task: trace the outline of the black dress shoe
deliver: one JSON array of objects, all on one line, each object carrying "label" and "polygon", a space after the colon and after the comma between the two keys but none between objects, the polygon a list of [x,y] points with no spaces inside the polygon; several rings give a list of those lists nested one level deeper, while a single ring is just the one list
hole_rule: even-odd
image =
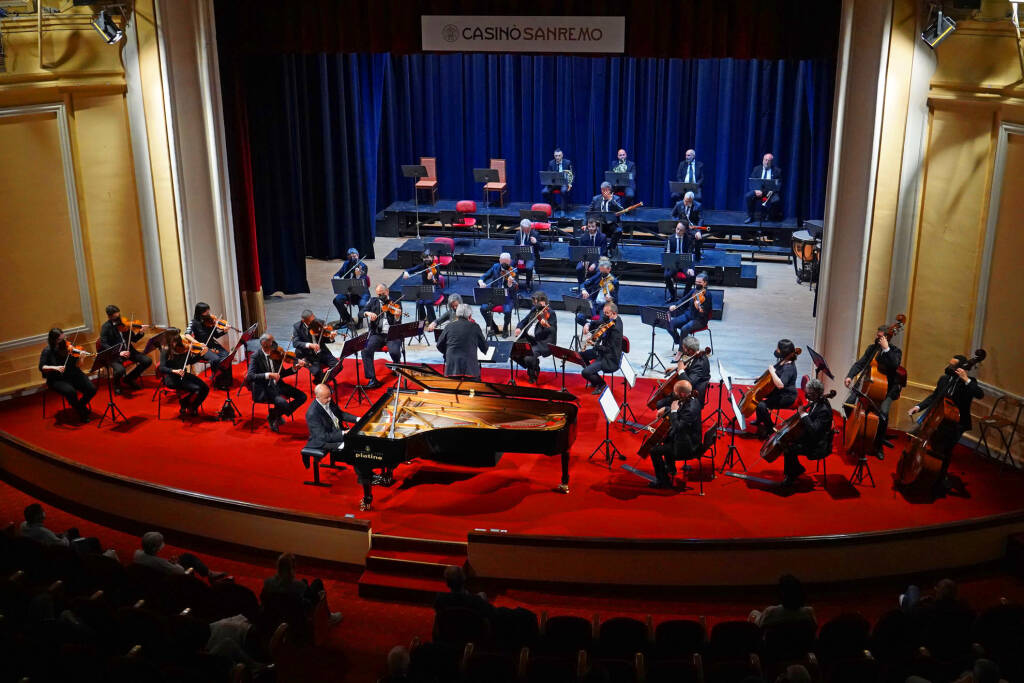
[{"label": "black dress shoe", "polygon": [[599,395],[604,392],[605,387],[596,387],[591,391],[592,395]]},{"label": "black dress shoe", "polygon": [[277,420],[273,418],[268,418],[268,426],[272,432],[279,433],[279,424]]},{"label": "black dress shoe", "polygon": [[789,487],[793,486],[796,482],[797,478],[790,475],[786,475],[782,481],[780,485],[783,487]]},{"label": "black dress shoe", "polygon": [[753,219],[749,216],[745,218],[744,223],[744,224],[748,224],[752,223]]},{"label": "black dress shoe", "polygon": [[366,389],[371,390],[377,389],[382,387],[384,385],[380,382],[376,378],[368,383],[365,387]]},{"label": "black dress shoe", "polygon": [[654,482],[650,482],[648,485],[649,488],[658,489],[669,489],[673,488],[671,482],[666,480],[659,480]]},{"label": "black dress shoe", "polygon": [[310,456],[304,453],[300,456],[302,457],[302,461],[304,468],[308,469],[310,466]]}]

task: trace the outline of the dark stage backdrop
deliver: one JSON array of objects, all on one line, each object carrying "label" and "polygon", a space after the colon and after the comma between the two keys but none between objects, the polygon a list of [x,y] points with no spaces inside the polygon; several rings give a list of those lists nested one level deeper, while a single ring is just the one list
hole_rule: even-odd
[{"label": "dark stage backdrop", "polygon": [[746,177],[765,151],[772,151],[785,176],[784,214],[809,219],[823,214],[835,62],[827,59],[776,60],[688,59],[419,53],[408,55],[370,54],[285,54],[248,58],[237,65],[246,122],[260,271],[265,292],[307,292],[302,257],[339,258],[350,245],[368,253],[373,241],[374,215],[393,201],[412,199],[411,180],[401,177],[400,165],[418,162],[419,156],[437,156],[441,197],[482,200],[480,186],[472,182],[472,167],[486,167],[490,157],[507,159],[510,201],[540,201],[538,175],[557,144],[575,164],[577,174],[572,199],[577,204],[590,199],[621,146],[637,164],[637,198],[652,206],[669,206],[668,184],[686,148],[694,147],[705,164],[704,202],[709,208],[743,210]]}]

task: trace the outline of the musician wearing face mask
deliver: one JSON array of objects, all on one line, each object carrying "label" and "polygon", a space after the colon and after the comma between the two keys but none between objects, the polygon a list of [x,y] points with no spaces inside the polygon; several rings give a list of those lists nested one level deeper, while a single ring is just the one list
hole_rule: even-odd
[{"label": "musician wearing face mask", "polygon": [[444,374],[448,377],[462,377],[479,380],[481,372],[477,351],[487,353],[488,345],[481,329],[476,323],[470,321],[471,311],[467,304],[461,304],[456,313],[456,320],[445,327],[437,342],[437,348],[444,358]]},{"label": "musician wearing face mask", "polygon": [[437,299],[437,291],[444,286],[444,277],[440,273],[439,267],[435,264],[434,257],[428,252],[424,252],[419,266],[410,267],[403,272],[402,279],[418,278],[421,285],[434,287],[435,294],[430,299],[420,299],[416,300],[417,316],[418,320],[426,319],[428,323],[433,323],[436,318],[434,303]]},{"label": "musician wearing face mask", "polygon": [[[851,367],[843,383],[848,389],[852,385],[856,377],[870,365],[873,358],[877,361],[878,370],[887,377],[888,385],[888,392],[882,402],[877,405],[879,424],[873,446],[874,453],[880,460],[884,458],[884,449],[890,408],[893,402],[899,398],[902,388],[899,372],[902,359],[902,351],[886,337],[887,326],[883,325],[877,328],[875,340]],[[874,412],[875,405],[868,406]]]},{"label": "musician wearing face mask", "polygon": [[805,389],[807,404],[798,410],[803,430],[803,436],[783,451],[785,476],[782,482],[782,486],[792,486],[807,469],[799,463],[798,457],[803,456],[811,460],[820,460],[828,455],[832,450],[833,430],[833,413],[831,405],[825,396],[822,382],[816,379],[812,379],[807,382]]},{"label": "musician wearing face mask", "polygon": [[[504,336],[511,331],[511,321],[518,284],[516,278],[516,271],[511,264],[511,255],[507,252],[502,252],[499,257],[499,262],[491,266],[478,281],[478,288],[505,288],[506,296],[502,306],[492,308],[489,302],[481,304],[480,311],[486,323],[488,334],[496,336]],[[504,314],[504,324],[500,331],[496,328],[493,316],[496,312]]]},{"label": "musician wearing face mask", "polygon": [[307,400],[306,394],[297,388],[285,382],[284,379],[296,373],[298,368],[304,366],[304,361],[298,359],[290,365],[286,364],[285,351],[278,347],[272,334],[266,333],[260,337],[260,350],[250,356],[245,383],[250,388],[254,402],[270,404],[267,421],[271,430],[277,433],[284,419],[289,416]]},{"label": "musician wearing face mask", "polygon": [[518,246],[524,246],[531,247],[531,251],[532,257],[524,261],[520,260],[517,264],[518,269],[525,274],[526,284],[526,290],[532,290],[532,281],[535,264],[540,258],[540,253],[544,247],[542,242],[533,229],[533,222],[528,219],[523,219],[520,224],[520,228],[515,233],[513,239],[513,243]]},{"label": "musician wearing face mask", "polygon": [[673,487],[672,480],[676,472],[675,462],[681,460],[686,461],[702,454],[700,430],[701,426],[701,403],[694,395],[689,380],[681,379],[673,386],[673,395],[659,402],[658,411],[659,417],[670,419],[669,433],[664,442],[651,448],[650,453],[656,481],[649,484],[650,488],[668,489]]},{"label": "musician wearing face mask", "polygon": [[375,389],[384,385],[377,380],[373,361],[375,353],[386,346],[393,362],[400,362],[402,347],[402,340],[395,340],[387,341],[384,326],[385,321],[389,326],[402,323],[401,303],[390,301],[388,289],[384,285],[378,284],[375,289],[376,296],[368,303],[363,315],[367,319],[369,329],[366,347],[361,353],[364,374],[369,381],[367,385],[367,389]]},{"label": "musician wearing face mask", "polygon": [[614,372],[618,370],[622,354],[623,324],[617,313],[617,306],[613,303],[605,303],[602,318],[596,322],[589,322],[583,327],[584,336],[592,335],[596,340],[589,340],[594,344],[593,348],[587,348],[580,355],[590,364],[582,370],[582,376],[593,389],[592,393],[597,396],[607,387],[601,372]]},{"label": "musician wearing face mask", "polygon": [[947,475],[953,449],[964,433],[970,431],[972,427],[971,411],[973,400],[984,398],[984,393],[976,378],[970,377],[965,367],[968,363],[967,357],[961,354],[957,354],[951,358],[944,373],[938,380],[932,393],[908,411],[908,415],[912,416],[942,402],[948,396],[959,411],[959,423],[940,430],[930,442],[943,460],[934,493],[941,496],[952,487]]},{"label": "musician wearing face mask", "polygon": [[[675,269],[667,269],[663,271],[665,286],[670,299],[677,299],[677,281],[685,285],[683,296],[684,300],[692,288],[695,278],[695,271],[691,268],[684,271]],[[666,240],[665,253],[676,254],[689,253],[693,240],[692,236],[688,234],[684,222],[678,222],[675,227],[675,234]]]},{"label": "musician wearing face mask", "polygon": [[757,438],[764,440],[774,431],[774,422],[771,416],[771,410],[779,408],[790,408],[797,399],[796,379],[797,375],[796,367],[793,361],[786,358],[795,352],[795,347],[790,339],[780,339],[773,354],[779,361],[767,369],[774,387],[768,395],[756,405],[756,412]]},{"label": "musician wearing face mask", "polygon": [[195,307],[193,318],[189,323],[183,336],[186,341],[204,345],[208,348],[201,358],[214,368],[214,385],[219,389],[225,390],[231,388],[232,384],[231,367],[221,368],[218,364],[229,356],[228,352],[217,340],[226,334],[228,327],[224,325],[213,316],[210,310],[210,306],[204,302],[198,302]]},{"label": "musician wearing face mask", "polygon": [[315,384],[319,384],[322,380],[325,373],[340,362],[334,355],[328,347],[329,340],[324,330],[324,322],[316,318],[311,310],[305,308],[302,312],[300,321],[293,324],[293,333],[291,339],[291,344],[297,357],[304,362],[312,376]]},{"label": "musician wearing face mask", "polygon": [[[747,217],[744,222],[748,224],[753,222],[756,209],[761,208],[765,211],[766,219],[771,220],[778,220],[782,217],[778,215],[781,211],[780,192],[764,192],[760,190],[753,190],[746,193],[745,198],[747,210]],[[750,179],[771,180],[776,180],[780,182],[781,190],[782,169],[775,165],[773,154],[767,152],[763,157],[762,164],[753,168],[750,174]]]},{"label": "musician wearing face mask", "polygon": [[563,214],[569,209],[569,195],[573,186],[574,170],[572,162],[565,158],[561,149],[556,148],[553,153],[553,159],[548,162],[547,171],[552,172],[560,172],[566,174],[567,184],[559,186],[542,186],[542,197],[554,210],[558,210],[560,198],[560,207]]},{"label": "musician wearing face mask", "polygon": [[710,382],[710,362],[706,354],[700,354],[700,341],[695,336],[687,336],[681,340],[680,346],[682,353],[677,365],[677,372],[681,373],[691,383],[693,394],[703,406],[705,402],[707,388]]},{"label": "musician wearing face mask", "polygon": [[627,204],[632,204],[636,193],[636,170],[635,163],[627,158],[627,152],[623,149],[619,149],[617,153],[617,158],[609,170],[615,173],[629,173],[629,178],[625,186],[614,188],[623,191],[623,197]]},{"label": "musician wearing face mask", "polygon": [[531,298],[532,308],[520,325],[514,332],[515,337],[530,344],[530,352],[522,357],[515,357],[516,362],[527,370],[529,382],[536,384],[539,378],[540,368],[540,358],[551,356],[550,345],[557,344],[557,318],[549,305],[549,297],[542,291],[536,291]]},{"label": "musician wearing face mask", "polygon": [[[107,305],[106,312],[108,318],[101,327],[97,350],[102,351],[114,347],[120,347],[116,358],[110,362],[115,384],[115,392],[120,393],[123,386],[132,390],[142,389],[137,382],[141,374],[152,365],[152,359],[138,351],[133,345],[144,337],[141,327],[138,331],[124,325],[119,308],[114,305]],[[129,362],[135,363],[133,369],[126,374],[124,363]]]},{"label": "musician wearing face mask", "polygon": [[432,331],[454,320],[456,316],[456,312],[459,305],[463,303],[462,296],[456,293],[452,293],[448,295],[447,304],[441,314],[432,322],[426,328],[427,331]]},{"label": "musician wearing face mask", "polygon": [[164,386],[176,392],[179,400],[180,409],[179,416],[197,415],[209,392],[209,387],[202,379],[191,372],[191,363],[198,361],[200,357],[189,351],[189,345],[180,335],[176,335],[167,346],[161,349],[158,373]]},{"label": "musician wearing face mask", "polygon": [[597,272],[585,280],[581,289],[581,297],[592,301],[592,314],[589,316],[583,313],[577,313],[576,320],[579,325],[586,325],[594,315],[598,315],[606,303],[615,301],[619,295],[619,281],[611,272],[611,261],[605,257],[599,260]]},{"label": "musician wearing face mask", "polygon": [[[588,220],[585,234],[576,239],[576,246],[587,247],[593,247],[598,249],[598,260],[603,257],[607,257],[608,251],[608,239],[600,229],[599,222],[596,218],[592,218]],[[589,277],[595,273],[597,268],[597,260],[588,262],[580,261],[575,266],[577,283],[581,284]]]},{"label": "musician wearing face mask", "polygon": [[[324,451],[327,454],[340,453],[345,435],[344,422],[355,423],[359,418],[341,410],[333,400],[330,388],[319,383],[314,389],[315,399],[306,411],[306,422],[309,432],[309,438],[305,447]],[[369,510],[372,499],[372,470],[367,472],[364,468],[355,468],[364,490],[364,500],[360,507],[362,511]],[[303,455],[303,465],[308,469],[310,465],[309,456]]]},{"label": "musician wearing face mask", "polygon": [[353,318],[349,310],[349,306],[357,306],[360,312],[364,309],[370,298],[370,281],[366,264],[359,257],[359,252],[354,248],[349,248],[346,255],[346,259],[339,270],[334,274],[333,278],[345,279],[354,278],[363,282],[368,290],[361,295],[354,294],[349,295],[339,294],[335,296],[333,303],[343,324],[353,326],[353,334],[358,327],[360,320]]},{"label": "musician wearing face mask", "polygon": [[[707,323],[711,313],[711,304],[710,297],[707,292],[707,273],[700,273],[694,277],[695,290],[692,295],[688,296],[684,293],[683,298],[668,307],[670,314],[677,314],[669,319],[669,330],[674,342],[678,344],[681,338],[707,327]],[[678,362],[681,352],[678,350],[672,362]]]},{"label": "musician wearing face mask", "polygon": [[79,356],[86,353],[77,351],[60,328],[53,328],[48,332],[47,345],[41,352],[38,367],[49,388],[61,395],[76,412],[82,422],[88,422],[91,418],[89,403],[98,390],[79,367]]},{"label": "musician wearing face mask", "polygon": [[[625,211],[617,197],[613,195],[611,183],[602,182],[600,186],[600,194],[593,198],[588,211],[597,211],[607,214]],[[606,222],[601,227],[608,240],[608,251],[615,251],[622,235],[622,229],[617,216],[612,219],[606,216]]]}]

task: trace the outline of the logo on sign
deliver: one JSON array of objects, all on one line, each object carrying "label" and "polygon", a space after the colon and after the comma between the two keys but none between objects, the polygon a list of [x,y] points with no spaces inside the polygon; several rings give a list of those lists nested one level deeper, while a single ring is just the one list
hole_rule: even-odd
[{"label": "logo on sign", "polygon": [[452,24],[448,24],[443,27],[442,31],[442,35],[444,40],[450,43],[455,43],[458,39],[458,30],[456,26]]}]

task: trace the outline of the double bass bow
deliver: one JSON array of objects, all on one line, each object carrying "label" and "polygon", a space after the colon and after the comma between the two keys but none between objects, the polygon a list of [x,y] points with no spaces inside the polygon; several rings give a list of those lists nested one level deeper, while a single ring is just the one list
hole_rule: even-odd
[{"label": "double bass bow", "polygon": [[[870,360],[851,384],[851,393],[845,405],[853,409],[848,415],[844,431],[844,456],[847,464],[856,465],[860,456],[869,452],[874,446],[880,423],[877,407],[886,397],[890,390],[888,377],[879,369],[877,357],[880,347],[876,341],[871,351]],[[886,328],[884,335],[888,341],[906,324],[906,315],[898,314],[894,323]],[[905,385],[905,371],[897,374],[898,381]]]},{"label": "double bass bow", "polygon": [[961,417],[959,409],[953,401],[953,394],[963,384],[963,380],[956,374],[956,370],[961,369],[968,371],[987,357],[987,351],[978,348],[967,362],[956,366],[947,366],[946,373],[949,378],[946,387],[946,392],[940,401],[934,401],[927,409],[918,427],[912,432],[908,433],[909,443],[897,464],[897,483],[906,490],[928,490],[937,482],[945,459],[948,455],[941,446],[942,437],[957,427]]}]

